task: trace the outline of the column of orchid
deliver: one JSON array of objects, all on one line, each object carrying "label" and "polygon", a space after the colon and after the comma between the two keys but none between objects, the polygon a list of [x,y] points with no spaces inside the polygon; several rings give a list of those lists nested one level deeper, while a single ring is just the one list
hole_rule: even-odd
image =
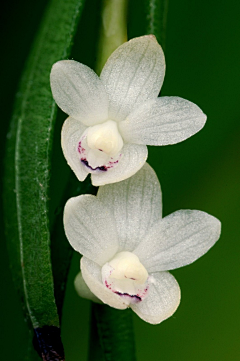
[{"label": "column of orchid", "polygon": [[203,127],[206,121],[206,116],[196,104],[178,97],[158,97],[165,74],[165,61],[163,51],[153,35],[133,39],[123,44],[109,57],[99,77],[87,66],[72,60],[60,61],[54,64],[51,73],[51,85],[53,96],[60,108],[69,115],[62,128],[62,147],[65,158],[79,180],[83,181],[90,172],[93,185],[100,186],[97,196],[87,195],[72,198],[66,203],[64,214],[64,226],[67,238],[74,249],[83,255],[80,266],[80,272],[75,279],[75,286],[79,295],[118,309],[125,309],[129,307],[148,323],[157,324],[169,317],[176,311],[180,301],[180,289],[176,280],[168,271],[191,263],[207,252],[219,238],[221,225],[218,219],[204,212],[195,210],[179,210],[162,219],[162,200],[160,184],[154,170],[146,163],[147,155],[147,145],[165,145],[178,143],[193,135]]}]

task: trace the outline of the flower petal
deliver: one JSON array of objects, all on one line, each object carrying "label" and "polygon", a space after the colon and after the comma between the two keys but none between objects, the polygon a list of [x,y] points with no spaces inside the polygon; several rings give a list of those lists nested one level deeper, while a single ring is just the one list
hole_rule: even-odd
[{"label": "flower petal", "polygon": [[63,152],[68,164],[74,172],[77,177],[79,181],[83,181],[87,176],[89,172],[87,167],[81,162],[81,158],[78,149],[79,142],[83,134],[86,129],[86,127],[77,120],[69,116],[65,121],[62,128],[61,139],[61,144]]},{"label": "flower petal", "polygon": [[109,96],[109,118],[115,120],[124,120],[131,111],[147,100],[158,96],[160,89],[162,85],[165,73],[165,58],[161,46],[157,43],[156,39],[153,35],[149,35],[133,39],[125,43],[116,49],[107,61],[99,78],[103,81]]},{"label": "flower petal", "polygon": [[188,138],[201,130],[205,123],[207,117],[198,106],[191,102],[178,97],[160,97],[160,98],[149,100],[133,111],[127,118],[127,119],[119,124],[120,131],[125,142],[129,142],[138,144],[157,145],[165,145],[178,143]]},{"label": "flower petal", "polygon": [[125,144],[122,149],[120,153],[121,155],[117,165],[115,165],[111,168],[101,171],[100,169],[92,174],[92,184],[96,186],[101,186],[106,184],[118,182],[128,178],[135,174],[144,164],[147,158],[148,151],[146,146],[142,145],[130,144]]},{"label": "flower petal", "polygon": [[97,124],[102,122],[108,118],[108,98],[104,86],[94,71],[89,68],[85,65],[72,60],[63,60],[54,64],[51,71],[50,78],[51,87],[54,99],[60,108],[69,115],[80,121],[84,124],[89,126]]},{"label": "flower petal", "polygon": [[82,257],[81,262],[81,269],[83,278],[92,293],[104,303],[112,307],[119,309],[127,309],[128,305],[127,301],[123,298],[110,290],[102,283],[101,274],[101,267],[94,262],[85,257]]},{"label": "flower petal", "polygon": [[82,276],[82,274],[80,271],[75,278],[74,283],[74,284],[76,291],[80,297],[85,298],[97,303],[102,303],[91,291],[85,282]]},{"label": "flower petal", "polygon": [[160,272],[158,273],[154,273],[150,275],[152,283],[150,284],[147,297],[141,302],[135,304],[131,304],[131,307],[135,313],[136,312],[139,317],[143,319],[143,320],[152,324],[156,324],[160,323],[171,316],[175,312],[179,305],[180,301],[180,289],[178,284],[176,280],[170,273],[166,272]]},{"label": "flower petal", "polygon": [[102,266],[105,263],[114,256],[118,249],[118,243],[116,227],[114,218],[109,209],[103,206],[102,202],[93,195],[82,195],[80,196],[69,199],[65,206],[64,213],[64,226],[66,235],[70,243],[75,250]]},{"label": "flower petal", "polygon": [[195,210],[181,210],[171,214],[160,221],[158,225],[156,225],[152,231],[141,243],[134,252],[139,258],[148,271],[149,272],[163,271],[178,268],[193,262],[204,254],[213,246],[220,236],[221,224],[219,220],[212,216],[204,212]]},{"label": "flower petal", "polygon": [[153,226],[157,222],[162,218],[162,198],[160,186],[158,179],[153,169],[146,163],[133,177],[116,184],[107,185],[99,188],[97,196],[106,207],[109,207],[110,212],[112,213],[116,221],[118,235],[119,237],[119,251],[132,251],[141,240],[145,238],[147,233]]}]

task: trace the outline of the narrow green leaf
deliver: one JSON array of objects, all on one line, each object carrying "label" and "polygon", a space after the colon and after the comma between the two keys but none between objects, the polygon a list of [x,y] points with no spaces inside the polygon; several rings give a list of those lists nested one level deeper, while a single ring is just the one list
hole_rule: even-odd
[{"label": "narrow green leaf", "polygon": [[48,194],[50,170],[50,160],[54,122],[56,115],[56,106],[51,94],[49,82],[49,76],[52,64],[58,60],[67,58],[69,55],[78,20],[84,4],[84,0],[52,0],[48,7],[25,69],[16,101],[6,149],[4,198],[6,222],[6,230],[12,270],[22,299],[26,313],[29,317],[34,328],[40,328],[44,326],[60,326],[54,296],[50,252],[50,240],[48,216]]}]

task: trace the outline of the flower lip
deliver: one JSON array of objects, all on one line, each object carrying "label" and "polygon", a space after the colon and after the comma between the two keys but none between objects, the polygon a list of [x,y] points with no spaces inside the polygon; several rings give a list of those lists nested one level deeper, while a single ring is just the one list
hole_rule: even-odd
[{"label": "flower lip", "polygon": [[101,124],[91,127],[87,128],[83,134],[78,142],[77,151],[80,156],[80,160],[82,164],[88,168],[88,172],[92,173],[100,171],[106,172],[107,170],[117,166],[122,155],[121,150],[123,146],[123,141],[118,129],[116,122],[109,120]]},{"label": "flower lip", "polygon": [[130,252],[118,252],[113,258],[102,267],[102,281],[105,286],[110,290],[118,295],[123,297],[130,303],[134,303],[139,302],[143,300],[147,294],[148,290],[148,272],[144,267],[139,260],[137,256]]},{"label": "flower lip", "polygon": [[89,148],[98,150],[107,154],[112,157],[116,156],[121,150],[123,146],[123,141],[121,136],[118,130],[117,124],[114,120],[109,120],[101,124],[99,124],[88,128],[87,135],[87,143]]}]

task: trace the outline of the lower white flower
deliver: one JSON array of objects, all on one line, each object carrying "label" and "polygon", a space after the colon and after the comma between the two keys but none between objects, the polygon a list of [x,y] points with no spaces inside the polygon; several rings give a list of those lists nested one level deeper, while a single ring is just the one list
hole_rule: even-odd
[{"label": "lower white flower", "polygon": [[97,302],[102,302],[118,309],[123,309],[130,307],[144,320],[153,324],[159,323],[172,315],[176,310],[180,301],[180,289],[176,280],[168,271],[191,263],[207,252],[219,238],[221,227],[220,221],[207,213],[195,210],[179,210],[162,219],[162,206],[160,185],[155,173],[149,165],[145,164],[143,168],[132,177],[116,184],[107,185],[100,187],[97,196],[83,195],[70,199],[65,206],[64,215],[64,224],[66,235],[73,248],[82,254],[81,265],[81,273],[76,277],[75,284],[77,291],[81,296]]}]

